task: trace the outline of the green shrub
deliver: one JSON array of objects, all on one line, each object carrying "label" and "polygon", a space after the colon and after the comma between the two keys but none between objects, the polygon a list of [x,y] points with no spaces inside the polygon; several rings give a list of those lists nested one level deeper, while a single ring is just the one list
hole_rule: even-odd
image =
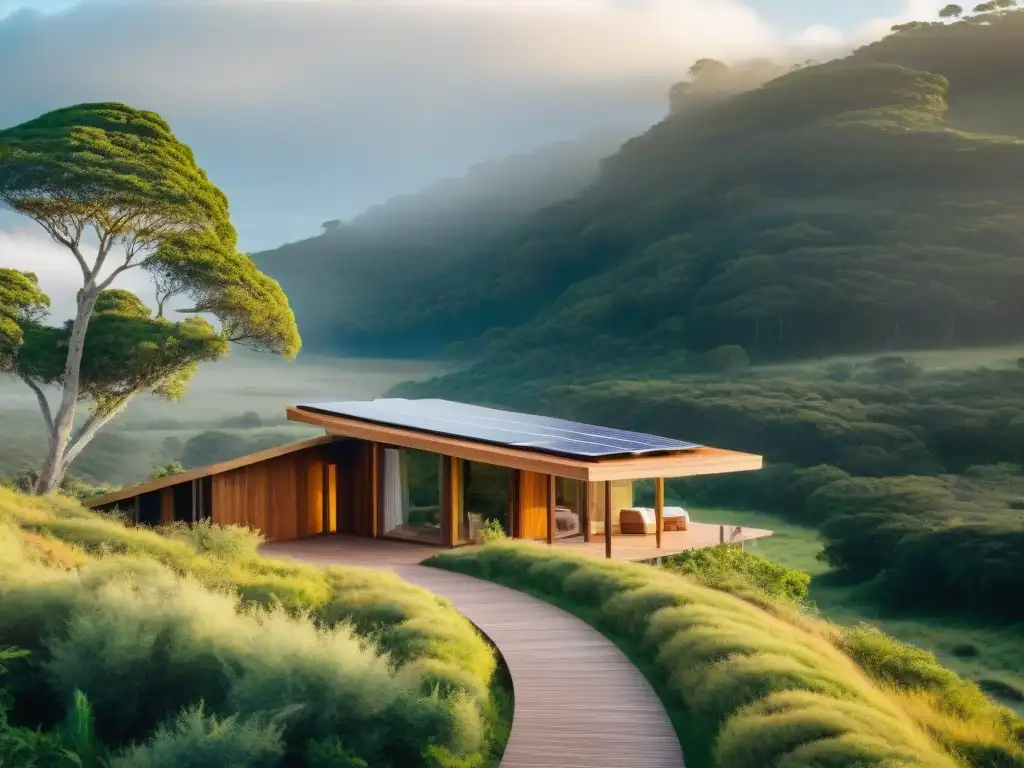
[{"label": "green shrub", "polygon": [[199,704],[182,713],[170,726],[161,726],[146,744],[132,748],[111,762],[111,768],[207,768],[211,766],[231,766],[235,768],[273,768],[280,765],[284,752],[281,741],[281,729],[279,725],[261,723],[258,718],[240,719],[235,715],[221,719],[204,713],[203,705]]},{"label": "green shrub", "polygon": [[692,550],[668,558],[665,568],[679,574],[692,577],[705,586],[741,594],[751,594],[768,599],[775,599],[797,604],[803,604],[807,599],[810,576],[805,572],[784,566],[760,555],[746,552],[735,546],[726,545],[715,547]]},{"label": "green shrub", "polygon": [[[0,646],[15,645],[31,652],[32,664],[9,661],[5,683],[17,721],[42,729],[17,734],[35,750],[81,747],[84,753],[123,748],[118,765],[270,765],[272,730],[284,764],[302,764],[310,749],[337,757],[336,736],[353,761],[376,766],[424,765],[440,754],[477,766],[496,765],[511,714],[491,699],[497,659],[487,643],[449,603],[389,573],[339,568],[322,569],[255,556],[258,538],[243,529],[179,525],[158,531],[126,527],[64,500],[28,498],[0,490]],[[35,552],[42,541],[68,549],[60,558]],[[74,568],[48,565],[66,561],[75,554]],[[260,748],[246,753],[250,741]]]},{"label": "green shrub", "polygon": [[499,520],[493,519],[488,519],[483,526],[482,532],[483,542],[487,543],[504,540],[508,538],[503,526]]},{"label": "green shrub", "polygon": [[850,659],[833,646],[828,632],[817,634],[720,591],[711,590],[666,569],[603,561],[510,541],[476,550],[433,555],[428,564],[488,579],[536,594],[579,615],[620,645],[646,673],[665,704],[679,734],[688,766],[695,768],[760,768],[771,765],[804,768],[834,766],[952,768],[959,763],[942,749],[882,689],[870,683]]},{"label": "green shrub", "polygon": [[219,526],[208,520],[203,520],[196,523],[177,522],[158,528],[156,532],[173,540],[182,541],[190,545],[195,551],[215,558],[234,561],[255,557],[259,546],[262,542],[262,536],[250,528],[237,525]]}]

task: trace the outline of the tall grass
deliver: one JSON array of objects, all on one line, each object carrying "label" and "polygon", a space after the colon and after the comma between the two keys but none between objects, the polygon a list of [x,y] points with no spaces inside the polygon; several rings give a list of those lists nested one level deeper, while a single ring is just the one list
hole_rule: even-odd
[{"label": "tall grass", "polygon": [[426,564],[474,575],[527,591],[575,613],[615,641],[646,674],[663,701],[677,729],[689,768],[804,768],[830,766],[929,768],[1019,766],[1022,752],[1012,729],[990,717],[988,733],[967,713],[941,715],[965,724],[955,735],[933,706],[926,711],[937,716],[929,722],[920,711],[928,696],[943,696],[939,689],[902,687],[868,671],[872,666],[841,644],[833,627],[785,606],[770,611],[667,570],[626,563],[607,562],[524,543],[499,543],[474,551],[436,554]]},{"label": "tall grass", "polygon": [[494,694],[496,658],[472,625],[443,600],[388,573],[338,568],[320,569],[257,557],[259,539],[244,529],[179,525],[157,530],[130,528],[62,499],[32,499],[0,489],[0,645],[28,649],[30,663],[12,664],[2,684],[10,692],[12,721],[50,732],[77,708],[81,715],[67,737],[95,730],[95,740],[117,755],[114,766],[335,764],[397,766],[456,764],[494,765],[502,752],[509,710]]}]

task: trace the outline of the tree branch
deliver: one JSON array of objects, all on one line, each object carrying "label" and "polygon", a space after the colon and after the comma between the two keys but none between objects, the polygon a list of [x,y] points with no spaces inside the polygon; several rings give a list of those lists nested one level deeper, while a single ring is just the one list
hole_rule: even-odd
[{"label": "tree branch", "polygon": [[36,396],[48,433],[53,431],[53,418],[51,409],[48,401],[40,386],[30,378],[23,375],[18,376],[32,389]]},{"label": "tree branch", "polygon": [[90,269],[81,251],[77,242],[71,241],[64,242],[70,249],[74,255],[81,269],[85,282],[89,281],[93,274]]},{"label": "tree branch", "polygon": [[70,442],[68,447],[64,454],[62,463],[65,472],[74,460],[104,426],[124,409],[132,398],[131,394],[125,396],[113,407],[93,411]]}]

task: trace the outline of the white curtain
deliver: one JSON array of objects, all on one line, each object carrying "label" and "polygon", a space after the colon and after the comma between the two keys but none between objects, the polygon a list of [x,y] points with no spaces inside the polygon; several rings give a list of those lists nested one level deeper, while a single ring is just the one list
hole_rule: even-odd
[{"label": "white curtain", "polygon": [[404,497],[407,491],[403,482],[402,463],[402,454],[399,449],[387,448],[383,451],[383,465],[382,469],[383,479],[383,528],[385,534],[392,532],[404,522]]}]

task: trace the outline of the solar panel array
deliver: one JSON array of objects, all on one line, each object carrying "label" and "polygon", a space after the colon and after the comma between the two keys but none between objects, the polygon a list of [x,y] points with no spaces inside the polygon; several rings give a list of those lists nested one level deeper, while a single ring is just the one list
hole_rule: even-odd
[{"label": "solar panel array", "polygon": [[351,401],[298,405],[299,409],[390,426],[413,429],[434,434],[585,459],[594,459],[692,450],[701,447],[697,444],[640,433],[597,426],[559,419],[518,413],[436,399],[378,399],[370,401]]}]

